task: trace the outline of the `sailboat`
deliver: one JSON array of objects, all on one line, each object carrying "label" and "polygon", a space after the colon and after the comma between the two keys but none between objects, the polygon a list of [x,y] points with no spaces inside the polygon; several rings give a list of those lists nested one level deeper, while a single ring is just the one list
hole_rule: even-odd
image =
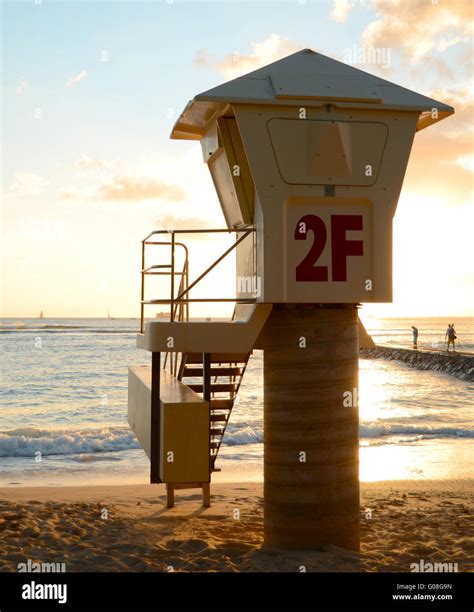
[{"label": "sailboat", "polygon": [[115,317],[111,317],[110,315],[110,311],[108,308],[107,317],[108,319],[113,320],[115,319]]},{"label": "sailboat", "polygon": [[44,319],[44,313],[42,309],[41,311],[38,318],[43,319]]}]

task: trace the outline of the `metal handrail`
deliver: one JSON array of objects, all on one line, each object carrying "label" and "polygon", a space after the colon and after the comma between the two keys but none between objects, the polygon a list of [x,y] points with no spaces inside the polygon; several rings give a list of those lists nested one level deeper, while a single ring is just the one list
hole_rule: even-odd
[{"label": "metal handrail", "polygon": [[[144,305],[159,304],[170,304],[170,320],[174,321],[179,308],[185,308],[187,320],[189,320],[189,304],[193,302],[255,302],[253,298],[211,298],[191,299],[188,295],[190,290],[194,287],[250,234],[254,234],[256,230],[255,225],[243,225],[236,228],[214,229],[174,230],[154,230],[142,240],[141,295],[141,302],[140,333],[144,333]],[[189,253],[187,246],[181,242],[176,242],[175,234],[202,234],[204,233],[243,233],[232,246],[228,249],[188,287]],[[169,299],[145,301],[145,275],[165,275],[170,273],[171,279],[171,295]],[[171,246],[171,264],[165,267],[169,268],[171,272],[153,272],[158,266],[150,266],[145,269],[145,250],[147,245]],[[183,247],[185,254],[185,258],[182,272],[175,272],[175,250],[177,246]],[[155,235],[171,234],[171,240],[165,242],[149,240]],[[181,281],[178,288],[178,294],[175,298],[175,275],[181,275]],[[181,311],[181,317],[185,311]]]},{"label": "metal handrail", "polygon": [[244,235],[239,238],[234,244],[210,266],[187,288],[178,295],[176,299],[179,300],[186,294],[194,287],[215,267],[233,250],[252,232],[248,229]]},{"label": "metal handrail", "polygon": [[255,225],[246,224],[235,228],[215,229],[202,229],[180,230],[181,229],[173,230],[155,230],[151,232],[144,238],[142,242],[147,242],[149,238],[155,235],[162,234],[198,234],[207,233],[205,234],[214,233],[237,233],[248,230],[255,231],[256,229]]},{"label": "metal handrail", "polygon": [[[164,246],[172,246],[172,242],[146,242],[149,237],[142,241],[142,255],[141,260],[142,264],[141,271],[141,305],[140,328],[140,333],[144,333],[144,317],[145,295],[145,275],[166,275],[171,273],[161,272],[163,273],[149,271],[155,267],[153,266],[145,267],[145,249],[147,245]],[[183,248],[185,256],[185,261],[183,269],[183,272],[174,272],[174,248],[172,250],[172,265],[170,266],[173,272],[172,276],[173,280],[175,274],[184,275],[185,269],[187,272],[188,268],[189,252],[187,247],[184,243],[178,242],[174,242],[174,247],[178,246]],[[153,232],[156,233],[163,233],[161,232]],[[166,301],[162,303],[169,303]]]},{"label": "metal handrail", "polygon": [[[189,320],[189,304],[176,303],[171,313],[171,320],[175,320],[177,315],[178,321]],[[163,369],[166,369],[167,362],[169,356],[170,362],[170,373],[177,378],[179,355],[175,352],[167,351],[164,358]],[[184,264],[179,287],[178,292],[182,290],[188,284],[188,260],[186,257]]]}]

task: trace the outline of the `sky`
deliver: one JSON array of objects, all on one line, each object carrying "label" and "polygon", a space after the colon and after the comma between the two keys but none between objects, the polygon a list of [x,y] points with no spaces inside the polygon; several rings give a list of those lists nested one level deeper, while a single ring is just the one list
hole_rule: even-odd
[{"label": "sky", "polygon": [[[3,317],[36,317],[42,309],[47,317],[135,316],[139,314],[141,241],[152,229],[226,227],[199,143],[168,139],[175,120],[194,95],[307,47],[454,106],[456,114],[416,135],[394,223],[393,303],[365,305],[363,311],[372,316],[468,316],[473,314],[473,245],[474,99],[472,57],[474,3],[454,0],[346,1],[188,1],[108,2],[27,0],[2,3],[2,99],[1,312]],[[191,279],[196,276],[231,243],[226,235],[213,241],[200,239],[191,243]],[[235,287],[231,261],[194,296],[230,297]],[[198,306],[196,316],[227,314],[218,305]],[[363,62],[369,49],[380,49],[380,63]]]}]

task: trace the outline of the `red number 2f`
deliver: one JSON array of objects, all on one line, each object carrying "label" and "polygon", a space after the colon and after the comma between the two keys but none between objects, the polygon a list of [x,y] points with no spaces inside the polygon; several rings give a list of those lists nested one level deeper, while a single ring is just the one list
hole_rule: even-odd
[{"label": "red number 2f", "polygon": [[[347,282],[347,256],[363,256],[363,240],[346,240],[346,231],[351,230],[361,231],[363,227],[363,215],[331,215],[331,248],[332,282]],[[327,231],[324,221],[316,215],[305,215],[297,223],[294,236],[295,240],[306,240],[308,230],[313,231],[313,243],[305,258],[296,266],[296,282],[328,282],[328,266],[314,266],[322,253],[327,241]]]}]

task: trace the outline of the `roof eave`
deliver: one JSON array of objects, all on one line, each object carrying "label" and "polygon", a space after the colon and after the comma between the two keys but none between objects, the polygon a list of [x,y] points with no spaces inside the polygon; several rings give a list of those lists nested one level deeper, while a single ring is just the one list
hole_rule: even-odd
[{"label": "roof eave", "polygon": [[450,116],[455,112],[454,108],[444,105],[448,110],[442,110],[438,111],[436,116],[433,116],[432,110],[428,111],[421,112],[417,124],[416,131],[418,132]]},{"label": "roof eave", "polygon": [[[455,112],[453,107],[434,101],[434,105],[413,105],[374,103],[350,101],[325,100],[291,99],[286,100],[252,99],[235,97],[231,99],[214,96],[206,96],[202,94],[192,99],[187,105],[174,125],[170,135],[170,139],[185,140],[200,140],[205,134],[210,124],[220,115],[224,113],[229,104],[259,104],[285,106],[304,104],[319,107],[329,104],[342,108],[350,108],[374,110],[382,110],[406,112],[416,112],[420,114],[416,130],[420,131],[434,124],[451,115]],[[201,107],[201,115],[205,106],[209,109],[207,118],[199,123],[192,119],[199,114],[194,112],[198,103]],[[432,113],[433,108],[437,108],[437,114]]]}]

